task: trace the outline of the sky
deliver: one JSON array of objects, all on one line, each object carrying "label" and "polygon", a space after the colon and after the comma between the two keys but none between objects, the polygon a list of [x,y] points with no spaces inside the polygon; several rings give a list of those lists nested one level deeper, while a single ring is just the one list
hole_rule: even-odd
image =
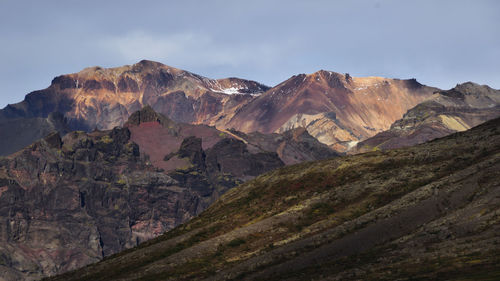
[{"label": "sky", "polygon": [[77,72],[88,66],[112,67],[135,63],[143,59],[156,61],[212,78],[237,77],[254,80],[273,86],[295,74],[310,73],[322,69],[359,76],[380,76],[392,78],[415,78],[423,84],[448,89],[459,83],[470,81],[500,89],[500,1],[492,0],[411,1],[401,0],[352,0],[346,1],[298,0],[185,0],[181,1],[77,0],[0,0],[0,108],[22,100],[27,93],[48,87],[55,76]]}]

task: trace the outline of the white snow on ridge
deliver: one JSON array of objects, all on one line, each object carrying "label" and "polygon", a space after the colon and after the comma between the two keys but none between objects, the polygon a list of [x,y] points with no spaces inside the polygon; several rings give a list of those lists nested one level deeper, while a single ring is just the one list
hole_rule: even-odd
[{"label": "white snow on ridge", "polygon": [[230,95],[237,94],[242,94],[239,92],[240,88],[232,87],[229,88],[222,88],[219,90],[211,89],[212,91],[226,94]]},{"label": "white snow on ridge", "polygon": [[359,141],[349,141],[347,144],[347,150],[350,150],[357,145]]},{"label": "white snow on ridge", "polygon": [[257,95],[261,94],[261,92],[249,93],[243,93],[239,91],[243,89],[248,89],[248,87],[244,86],[246,87],[238,87],[222,88],[218,90],[211,88],[209,89],[214,92],[221,93],[229,95],[240,94],[246,94]]}]

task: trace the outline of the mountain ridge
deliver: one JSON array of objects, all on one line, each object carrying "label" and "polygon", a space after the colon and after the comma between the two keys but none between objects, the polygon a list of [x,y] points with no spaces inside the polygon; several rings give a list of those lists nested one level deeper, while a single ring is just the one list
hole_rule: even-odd
[{"label": "mountain ridge", "polygon": [[346,151],[350,145],[347,143],[360,141],[386,129],[408,109],[430,97],[437,88],[428,87],[418,83],[415,79],[403,80],[378,77],[364,77],[358,78],[329,71],[322,70],[309,74],[295,75],[267,91],[240,108],[229,122],[228,126],[244,132],[260,131],[266,133],[283,131],[300,126],[305,127],[309,133],[324,143],[342,152]]},{"label": "mountain ridge", "polygon": [[[254,81],[236,78],[212,79],[153,61],[144,60],[135,64],[112,68],[90,67],[76,73],[57,76],[48,88],[29,93],[23,102],[8,105],[0,111],[0,122],[20,118],[43,118],[56,111],[63,114],[71,130],[111,129],[116,126],[122,126],[131,114],[146,105],[177,122],[215,126],[221,130],[233,128],[248,133],[259,131],[265,133],[280,132],[303,126],[316,138],[340,152],[346,151],[357,142],[388,128],[390,124],[401,117],[405,111],[421,101],[435,89],[422,85],[415,80],[404,80],[375,77],[358,78],[321,69],[315,73],[295,75],[272,88]],[[289,93],[285,98],[284,91]]]}]

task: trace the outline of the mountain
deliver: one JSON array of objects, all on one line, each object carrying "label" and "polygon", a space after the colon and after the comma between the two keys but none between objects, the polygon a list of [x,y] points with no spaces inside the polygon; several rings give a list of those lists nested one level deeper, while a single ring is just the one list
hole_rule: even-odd
[{"label": "mountain", "polygon": [[[222,116],[231,115],[237,108],[256,95],[265,91],[268,87],[253,81],[235,78],[217,79],[210,79],[182,70],[151,61],[143,60],[136,64],[113,68],[90,67],[76,73],[56,77],[47,89],[32,92],[26,96],[24,101],[16,104],[9,105],[0,111],[0,123],[9,122],[14,119],[25,118],[45,118],[51,113],[56,111],[62,113],[66,117],[69,127],[73,130],[91,131],[95,128],[103,130],[111,129],[116,126],[122,126],[131,114],[146,105],[150,105],[157,111],[165,115],[176,122],[212,124]],[[36,140],[31,138],[28,144]]]},{"label": "mountain", "polygon": [[387,129],[408,110],[431,96],[437,89],[422,85],[413,79],[407,80],[390,79],[378,77],[357,78],[329,71],[322,70],[309,75],[303,74],[294,76],[253,99],[239,109],[226,126],[245,132],[259,131],[265,133],[280,132],[299,127],[305,127],[312,136],[339,151],[346,151],[356,143]]},{"label": "mountain", "polygon": [[70,130],[63,115],[57,112],[49,113],[47,118],[38,117],[28,118],[18,118],[0,121],[0,146],[0,155],[7,155],[23,148],[29,145],[34,141],[44,137],[55,131],[60,133],[63,135],[70,131]]},{"label": "mountain", "polygon": [[[253,81],[236,78],[212,79],[156,62],[144,60],[132,65],[113,68],[90,67],[79,72],[55,77],[48,88],[30,93],[20,103],[8,105],[0,111],[0,125],[22,119],[45,118],[52,112],[59,112],[63,114],[70,130],[81,130],[89,132],[95,129],[108,130],[124,124],[132,113],[147,105],[176,122],[215,126],[220,129],[232,128],[244,132],[278,133],[304,126],[311,135],[340,152],[344,152],[360,141],[386,130],[408,110],[432,95],[437,89],[421,85],[415,79],[407,80],[389,79],[378,77],[357,78],[324,70],[308,75],[297,75],[272,88]],[[44,136],[22,133],[26,138],[21,142],[26,145]],[[2,154],[7,155],[18,150],[20,145],[8,143]]]},{"label": "mountain", "polygon": [[500,116],[500,90],[495,90],[485,85],[479,85],[468,81],[467,83],[461,84],[450,90],[436,92],[429,100],[419,104],[405,113],[402,119],[396,121],[389,130],[380,133],[359,143],[354,151],[363,152],[378,149],[389,149],[418,144],[459,131],[463,131]]},{"label": "mountain", "polygon": [[387,151],[379,151],[289,166],[265,174],[232,189],[199,216],[167,233],[127,251],[112,256],[98,263],[46,280],[451,280],[495,280],[499,279],[500,225],[500,117],[477,127],[417,146]]},{"label": "mountain", "polygon": [[[103,131],[98,130],[88,133],[81,131],[70,132],[61,138],[58,133],[54,133],[7,157],[0,159],[0,276],[6,280],[31,280],[81,267],[155,237],[197,215],[229,189],[260,174],[286,165],[275,150],[270,150],[255,140],[250,143],[228,132],[223,132],[208,126],[177,123],[146,106],[130,116],[125,126]],[[274,149],[280,146],[295,148],[282,159],[296,163],[305,157],[309,160],[337,156],[335,152],[305,133],[296,138],[281,137],[275,134],[270,139]]]}]

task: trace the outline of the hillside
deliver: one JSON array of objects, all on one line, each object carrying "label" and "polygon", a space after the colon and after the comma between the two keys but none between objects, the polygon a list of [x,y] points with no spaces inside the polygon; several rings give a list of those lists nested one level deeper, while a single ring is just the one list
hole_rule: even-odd
[{"label": "hillside", "polygon": [[477,127],[420,145],[395,150],[381,151],[295,165],[272,171],[231,190],[199,216],[167,233],[130,250],[112,256],[99,263],[47,280],[392,280],[498,280],[500,256],[500,183],[500,119],[495,119]]}]

